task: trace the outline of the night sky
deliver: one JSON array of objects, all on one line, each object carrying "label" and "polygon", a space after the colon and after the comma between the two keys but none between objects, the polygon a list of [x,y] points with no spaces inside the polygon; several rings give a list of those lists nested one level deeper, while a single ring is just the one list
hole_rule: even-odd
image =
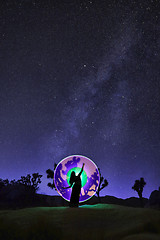
[{"label": "night sky", "polygon": [[84,155],[92,159],[101,170],[102,174],[109,181],[109,186],[102,191],[100,195],[112,195],[123,198],[139,195],[131,189],[135,180],[143,176],[147,184],[144,188],[144,196],[149,198],[150,192],[160,187],[160,63],[160,5],[159,0],[141,0],[137,1],[117,0],[95,1],[65,0],[5,0],[0,3],[0,178],[17,179],[26,174],[36,172],[43,174],[42,183],[38,192],[48,194],[56,194],[55,190],[50,190],[47,186],[46,170],[65,157],[76,154]]}]

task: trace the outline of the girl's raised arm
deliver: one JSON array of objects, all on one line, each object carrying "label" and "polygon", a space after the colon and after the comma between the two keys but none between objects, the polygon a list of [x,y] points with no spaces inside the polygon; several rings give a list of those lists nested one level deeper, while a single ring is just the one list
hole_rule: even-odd
[{"label": "girl's raised arm", "polygon": [[83,163],[80,173],[77,175],[80,176],[82,174],[83,170],[85,164]]}]

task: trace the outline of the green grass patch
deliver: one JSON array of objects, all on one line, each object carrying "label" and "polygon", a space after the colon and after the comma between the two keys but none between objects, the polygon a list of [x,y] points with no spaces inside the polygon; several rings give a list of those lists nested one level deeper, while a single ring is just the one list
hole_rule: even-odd
[{"label": "green grass patch", "polygon": [[18,240],[29,240],[58,239],[62,240],[71,239],[77,240],[100,239],[114,240],[123,239],[139,239],[134,237],[138,235],[139,237],[144,235],[149,237],[154,235],[153,239],[160,238],[160,213],[158,210],[134,208],[125,207],[116,205],[104,204],[98,204],[93,206],[85,205],[76,209],[67,207],[43,207],[14,210],[6,210],[0,211],[0,239],[7,240],[17,239]]}]

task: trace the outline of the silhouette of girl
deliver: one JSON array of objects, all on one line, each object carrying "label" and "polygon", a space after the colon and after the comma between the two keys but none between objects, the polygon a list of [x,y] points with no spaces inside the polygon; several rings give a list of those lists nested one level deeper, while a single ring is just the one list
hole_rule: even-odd
[{"label": "silhouette of girl", "polygon": [[70,186],[66,188],[69,188],[73,186],[71,195],[70,202],[69,206],[72,207],[78,207],[79,203],[79,199],[81,191],[81,179],[80,177],[83,171],[84,166],[84,162],[81,169],[81,170],[77,176],[76,175],[74,171],[72,171],[69,182],[70,184]]}]

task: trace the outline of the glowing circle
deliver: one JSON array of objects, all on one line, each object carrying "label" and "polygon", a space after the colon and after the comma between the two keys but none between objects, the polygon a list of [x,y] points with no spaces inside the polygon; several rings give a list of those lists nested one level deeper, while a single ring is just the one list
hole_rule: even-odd
[{"label": "glowing circle", "polygon": [[60,161],[55,170],[54,175],[54,181],[57,191],[65,200],[70,201],[71,191],[72,193],[72,188],[66,188],[69,187],[69,181],[72,171],[74,171],[77,176],[81,170],[83,163],[85,163],[83,171],[81,175],[81,184],[82,184],[80,197],[79,202],[83,202],[89,199],[95,194],[97,190],[99,185],[100,177],[98,169],[94,162],[88,158],[84,156],[78,155],[73,155],[65,158],[61,161]]}]

